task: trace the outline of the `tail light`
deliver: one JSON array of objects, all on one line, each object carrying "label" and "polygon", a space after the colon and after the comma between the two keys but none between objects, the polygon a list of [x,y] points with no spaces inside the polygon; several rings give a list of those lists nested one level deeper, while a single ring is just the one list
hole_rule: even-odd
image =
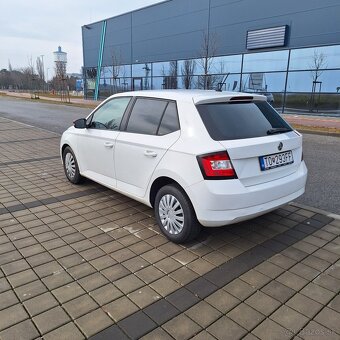
[{"label": "tail light", "polygon": [[228,154],[225,150],[224,152],[220,152],[208,154],[197,156],[197,158],[202,174],[205,179],[233,179],[237,178],[235,171],[233,167],[230,159]]}]

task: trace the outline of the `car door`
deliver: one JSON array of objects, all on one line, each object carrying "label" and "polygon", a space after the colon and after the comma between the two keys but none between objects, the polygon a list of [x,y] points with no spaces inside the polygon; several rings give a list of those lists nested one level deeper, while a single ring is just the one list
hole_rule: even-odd
[{"label": "car door", "polygon": [[180,130],[176,103],[172,101],[150,98],[137,98],[134,104],[125,128],[119,135],[116,140],[115,161],[117,184],[117,189],[129,194],[139,197],[143,197],[153,173],[158,164],[168,149],[176,142],[180,135]]},{"label": "car door", "polygon": [[87,129],[79,130],[79,134],[77,140],[78,157],[82,175],[101,183],[110,187],[116,187],[114,160],[114,152],[116,139],[118,134],[121,121],[131,99],[131,97],[117,97],[106,102],[95,111],[88,119]]}]

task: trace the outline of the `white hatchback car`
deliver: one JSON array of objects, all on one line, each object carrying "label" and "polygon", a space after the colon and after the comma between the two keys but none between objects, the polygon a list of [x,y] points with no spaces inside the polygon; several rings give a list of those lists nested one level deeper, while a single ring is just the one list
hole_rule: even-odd
[{"label": "white hatchback car", "polygon": [[156,219],[162,232],[173,242],[183,242],[194,238],[200,232],[200,226],[221,226],[249,219],[271,211],[295,199],[304,193],[307,176],[307,169],[303,160],[301,135],[290,127],[283,119],[266,101],[266,96],[212,91],[170,90],[122,93],[111,96],[96,108],[87,118],[75,121],[74,126],[65,131],[61,139],[61,153],[66,176],[73,183],[79,183],[83,176],[154,208]]}]

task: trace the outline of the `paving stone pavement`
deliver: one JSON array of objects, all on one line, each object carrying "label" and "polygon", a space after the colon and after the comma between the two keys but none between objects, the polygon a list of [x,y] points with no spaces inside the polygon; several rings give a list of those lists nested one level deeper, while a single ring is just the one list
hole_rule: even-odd
[{"label": "paving stone pavement", "polygon": [[292,204],[256,219],[228,227],[204,229],[198,240],[185,245],[175,245],[160,234],[151,209],[139,203],[89,181],[79,186],[72,185],[65,178],[59,156],[59,135],[4,119],[0,120],[0,339],[146,339],[326,339],[340,339],[340,220],[318,212],[313,209]]}]

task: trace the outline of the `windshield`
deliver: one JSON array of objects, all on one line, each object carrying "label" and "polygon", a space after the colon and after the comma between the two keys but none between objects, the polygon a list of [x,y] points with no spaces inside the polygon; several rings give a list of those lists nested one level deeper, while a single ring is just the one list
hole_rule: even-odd
[{"label": "windshield", "polygon": [[282,133],[293,130],[285,120],[275,111],[271,105],[264,101],[257,102],[243,102],[223,103],[201,104],[196,106],[210,136],[215,140],[227,140],[251,138],[266,136],[274,133]]}]

